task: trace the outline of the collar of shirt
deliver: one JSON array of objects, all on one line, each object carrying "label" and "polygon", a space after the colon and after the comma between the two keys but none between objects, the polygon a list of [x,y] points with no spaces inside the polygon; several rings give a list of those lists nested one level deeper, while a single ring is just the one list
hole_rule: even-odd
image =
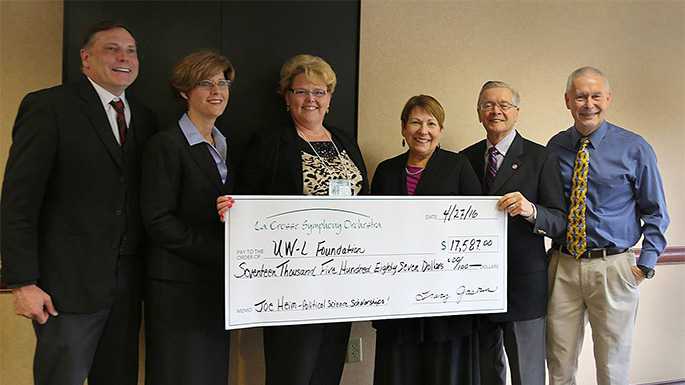
[{"label": "collar of shirt", "polygon": [[[193,146],[199,143],[203,142],[209,144],[199,131],[194,124],[190,119],[186,112],[178,122],[181,129],[189,144],[189,145]],[[225,144],[226,139],[220,131],[213,125],[212,132],[212,136],[215,140],[215,147],[219,147],[221,144]]]},{"label": "collar of shirt", "polygon": [[[608,125],[606,119],[597,129],[587,136],[589,140],[589,144],[592,148],[597,149],[600,145],[602,141],[607,134],[608,130]],[[583,137],[575,127],[571,132],[573,148],[578,149],[580,139]]]},{"label": "collar of shirt", "polygon": [[495,145],[492,144],[489,139],[486,139],[485,164],[487,165],[489,149],[494,146],[499,153],[496,157],[497,159],[498,169],[502,163],[505,156],[512,144],[517,132],[516,129],[512,129],[512,131],[504,138],[500,142]]},{"label": "collar of shirt", "polygon": [[113,111],[113,107],[109,103],[114,99],[121,99],[124,103],[125,111],[125,115],[127,120],[127,124],[131,123],[130,122],[130,107],[128,103],[125,95],[125,91],[119,96],[115,95],[111,93],[95,82],[91,79],[87,77],[95,89],[105,109],[111,108]]},{"label": "collar of shirt", "polygon": [[114,95],[88,77],[87,78],[93,86],[100,99],[101,102],[108,118],[109,123],[117,142],[121,143],[119,131],[117,123],[117,113],[113,106],[109,104],[113,99],[121,99],[124,104],[124,114],[128,128],[130,127],[131,117],[131,112],[129,104],[125,96],[125,91],[119,96]]},{"label": "collar of shirt", "polygon": [[212,136],[216,145],[213,146],[207,142],[186,113],[181,118],[178,123],[184,135],[190,146],[194,146],[201,143],[206,143],[209,150],[215,162],[223,183],[226,181],[228,169],[226,164],[227,150],[227,142],[225,137],[214,125],[212,129]]}]

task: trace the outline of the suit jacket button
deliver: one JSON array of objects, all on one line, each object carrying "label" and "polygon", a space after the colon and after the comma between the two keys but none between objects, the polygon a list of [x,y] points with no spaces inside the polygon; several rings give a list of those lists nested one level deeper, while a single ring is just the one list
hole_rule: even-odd
[{"label": "suit jacket button", "polygon": [[120,216],[122,215],[122,211],[120,210],[116,210],[115,213],[116,216]]},{"label": "suit jacket button", "polygon": [[117,244],[113,242],[111,245],[111,246],[113,249],[117,249],[118,247],[118,245]]},{"label": "suit jacket button", "polygon": [[126,179],[125,176],[120,176],[119,181],[122,183],[124,183]]}]

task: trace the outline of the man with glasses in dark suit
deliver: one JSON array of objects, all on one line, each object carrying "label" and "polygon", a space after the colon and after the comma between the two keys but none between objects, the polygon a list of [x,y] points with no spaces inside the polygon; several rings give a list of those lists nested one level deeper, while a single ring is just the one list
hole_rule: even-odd
[{"label": "man with glasses in dark suit", "polygon": [[555,236],[563,233],[565,226],[565,208],[562,179],[556,158],[552,152],[537,144],[522,137],[514,127],[519,117],[519,94],[512,86],[500,81],[487,81],[480,91],[477,107],[478,116],[485,129],[487,138],[461,151],[469,159],[483,185],[485,195],[503,196],[497,204],[499,210],[505,210],[509,213],[507,256],[508,262],[507,312],[481,316],[479,329],[481,380],[483,384],[496,385],[506,385],[506,374],[504,351],[506,347],[513,385],[545,385],[545,320],[547,300],[547,272],[544,236]]}]

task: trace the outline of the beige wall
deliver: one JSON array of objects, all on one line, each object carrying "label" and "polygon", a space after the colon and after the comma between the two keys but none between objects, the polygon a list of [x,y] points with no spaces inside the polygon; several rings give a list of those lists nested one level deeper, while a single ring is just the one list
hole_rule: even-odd
[{"label": "beige wall", "polygon": [[458,151],[484,137],[484,130],[478,122],[475,106],[480,87],[486,80],[503,80],[518,88],[522,99],[520,120],[517,127],[524,136],[544,144],[553,134],[572,125],[572,119],[563,102],[566,78],[571,71],[581,66],[592,65],[602,69],[610,79],[613,97],[607,120],[641,134],[657,151],[672,219],[667,235],[671,245],[685,245],[685,196],[682,192],[685,184],[685,110],[685,2],[631,1],[553,1],[371,1],[362,1],[359,108],[359,142],[371,172],[379,162],[401,151],[399,114],[409,96],[421,93],[431,94],[441,101],[446,111],[446,123],[442,144],[445,148]]},{"label": "beige wall", "polygon": [[[11,141],[11,129],[21,98],[30,91],[55,85],[61,83],[62,59],[62,19],[63,5],[61,1],[43,2],[32,2],[0,1],[0,171],[4,176],[4,169]],[[35,341],[30,322],[14,315],[11,295],[2,293],[0,297],[0,385],[23,385],[32,383],[32,370],[31,366]]]},{"label": "beige wall", "polygon": [[[563,102],[566,77],[576,68],[586,65],[598,66],[608,75],[614,96],[607,117],[610,121],[640,134],[653,146],[658,156],[672,222],[666,236],[671,246],[685,246],[685,154],[685,2],[631,1],[395,1],[362,0],[359,96],[359,142],[371,172],[380,161],[402,152],[399,118],[402,107],[410,96],[422,93],[434,95],[445,106],[446,118],[442,147],[457,151],[485,137],[484,130],[478,121],[475,106],[480,87],[486,80],[503,80],[518,88],[522,98],[521,113],[517,128],[522,135],[544,144],[553,134],[572,125],[572,119]],[[685,377],[685,300],[684,294],[685,265],[658,267],[656,279],[643,283],[630,382],[637,383]],[[579,372],[579,384],[594,384],[594,365],[589,330]]]},{"label": "beige wall", "polygon": [[[483,1],[473,2],[399,1],[387,2],[363,0],[360,59],[359,141],[371,172],[381,160],[400,153],[399,114],[404,102],[412,95],[425,92],[438,98],[446,108],[447,116],[443,147],[457,151],[485,136],[474,111],[479,88],[487,79],[505,80],[519,89],[522,97],[521,118],[517,127],[524,136],[544,144],[551,135],[573,123],[563,104],[564,79],[574,68],[589,64],[603,69],[609,76],[614,94],[608,120],[644,135],[658,154],[672,222],[667,235],[671,246],[685,246],[685,169],[685,45],[685,2],[637,2],[615,1],[607,2]],[[29,91],[60,83],[61,75],[62,35],[62,2],[0,1],[0,172],[4,167],[10,142],[11,127],[21,98]],[[685,266],[659,266],[656,278],[642,285],[631,377],[632,384],[685,377],[685,296]],[[0,294],[0,384],[31,384],[31,362],[34,339],[29,322],[13,315],[10,294]],[[231,383],[256,384],[263,383],[260,329],[232,333]],[[374,336],[370,323],[355,323],[351,336],[364,338],[364,362],[346,365],[342,384],[371,384]],[[579,374],[581,384],[593,384],[594,365],[588,340],[582,356]]]}]

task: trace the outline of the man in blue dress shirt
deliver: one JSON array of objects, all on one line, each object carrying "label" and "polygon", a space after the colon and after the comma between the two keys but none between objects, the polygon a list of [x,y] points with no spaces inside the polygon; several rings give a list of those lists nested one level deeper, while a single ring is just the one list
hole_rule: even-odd
[{"label": "man in blue dress shirt", "polygon": [[[632,339],[639,296],[638,286],[644,279],[653,277],[656,261],[666,247],[665,231],[669,223],[662,183],[653,149],[642,137],[605,121],[604,116],[610,104],[611,94],[607,78],[599,69],[583,66],[569,75],[565,97],[566,105],[574,118],[574,126],[551,137],[547,147],[557,154],[564,181],[564,191],[569,210],[567,234],[556,238],[550,251],[547,355],[550,384],[575,384],[578,359],[583,338],[586,318],[591,324],[598,384],[628,384]],[[643,235],[642,250],[637,264],[632,248]]]}]

